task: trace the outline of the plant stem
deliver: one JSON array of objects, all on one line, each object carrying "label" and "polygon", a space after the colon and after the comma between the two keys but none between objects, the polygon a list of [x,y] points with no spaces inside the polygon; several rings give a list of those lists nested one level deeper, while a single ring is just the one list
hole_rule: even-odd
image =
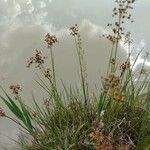
[{"label": "plant stem", "polygon": [[82,60],[83,58],[81,57],[84,57],[80,55],[83,55],[81,53],[80,46],[79,48],[77,40],[75,37],[75,43],[78,56],[80,69],[81,82],[82,86],[83,93],[84,97],[85,103],[87,106],[87,102],[86,89],[85,85],[86,87],[85,83],[85,80],[83,68],[83,64]]}]

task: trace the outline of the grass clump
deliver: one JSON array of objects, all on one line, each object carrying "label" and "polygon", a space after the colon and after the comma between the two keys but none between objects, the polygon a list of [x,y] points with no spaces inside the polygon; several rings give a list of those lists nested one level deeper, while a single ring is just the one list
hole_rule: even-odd
[{"label": "grass clump", "polygon": [[[150,104],[149,81],[149,74],[145,68],[145,62],[144,62],[140,72],[138,78],[135,78],[133,68],[138,58],[140,53],[136,57],[135,61],[131,63],[131,44],[130,33],[126,31],[124,25],[129,20],[133,23],[132,16],[129,12],[133,9],[134,0],[116,0],[116,6],[113,11],[113,16],[115,20],[114,24],[107,24],[110,29],[110,34],[103,35],[103,37],[109,40],[112,44],[112,48],[109,59],[107,72],[102,78],[102,88],[98,94],[89,91],[86,63],[84,57],[84,51],[81,38],[77,24],[70,28],[70,35],[74,38],[79,64],[81,86],[82,90],[66,87],[63,83],[63,91],[60,91],[57,86],[57,80],[55,72],[55,63],[53,49],[53,45],[57,43],[58,41],[57,37],[48,33],[44,39],[50,51],[51,64],[48,69],[45,65],[46,58],[41,51],[36,50],[34,56],[29,59],[27,67],[31,67],[33,65],[40,70],[45,79],[45,80],[41,77],[38,78],[37,83],[48,93],[48,98],[44,100],[43,107],[38,104],[33,95],[34,105],[32,108],[25,105],[20,96],[21,88],[19,85],[11,85],[10,88],[14,97],[10,97],[2,87],[5,96],[0,96],[1,98],[15,116],[15,118],[8,117],[2,109],[0,109],[0,116],[10,119],[22,127],[23,131],[23,134],[17,142],[19,146],[15,149],[26,150],[133,150],[131,149],[140,150],[150,150]],[[119,44],[122,41],[129,46],[129,54],[125,62],[120,65],[117,57]],[[144,77],[143,82],[135,82],[135,79],[139,80]],[[147,89],[147,93],[143,94],[144,89]]]}]

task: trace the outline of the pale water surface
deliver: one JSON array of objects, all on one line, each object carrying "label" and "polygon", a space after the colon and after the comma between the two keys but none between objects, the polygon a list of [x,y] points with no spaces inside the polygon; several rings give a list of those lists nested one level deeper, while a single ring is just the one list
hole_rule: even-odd
[{"label": "pale water surface", "polygon": [[[107,67],[107,60],[111,47],[110,43],[98,37],[105,31],[106,24],[111,22],[111,12],[114,6],[113,4],[113,0],[82,0],[82,4],[80,0],[12,0],[0,0],[0,70],[1,84],[7,89],[10,84],[14,83],[18,83],[22,85],[23,89],[22,95],[25,102],[30,105],[32,104],[32,100],[31,93],[33,92],[37,96],[37,100],[40,104],[45,96],[34,81],[35,78],[33,69],[27,69],[26,66],[27,59],[32,55],[34,49],[42,50],[45,53],[49,53],[44,42],[44,37],[47,32],[51,32],[57,35],[59,40],[59,44],[55,46],[54,50],[56,58],[56,66],[57,76],[58,80],[63,79],[66,84],[69,85],[79,84],[78,73],[78,66],[75,49],[74,42],[66,29],[75,23],[79,24],[83,40],[87,63],[90,84],[93,91],[95,82],[99,87],[100,83],[100,79]],[[126,25],[133,34],[135,54],[137,53],[138,49],[143,47],[145,44],[145,51],[149,51],[150,27],[150,22],[148,18],[150,17],[150,1],[148,0],[137,1],[133,14],[136,22],[130,26]],[[6,136],[13,138],[16,138],[19,131],[16,125],[7,120],[2,118],[0,121],[0,146],[5,145],[12,147],[11,142]],[[122,62],[127,53],[125,46],[119,49],[119,57]],[[139,61],[138,67],[142,61],[143,55],[141,55],[141,59]],[[5,109],[3,105],[0,100],[1,105]],[[146,65],[150,65],[148,61]]]}]

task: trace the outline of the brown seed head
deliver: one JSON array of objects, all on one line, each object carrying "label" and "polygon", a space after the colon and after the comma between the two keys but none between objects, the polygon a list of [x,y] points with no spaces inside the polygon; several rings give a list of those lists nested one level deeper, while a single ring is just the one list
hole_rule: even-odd
[{"label": "brown seed head", "polygon": [[106,26],[110,27],[111,31],[111,33],[109,34],[104,35],[105,38],[112,42],[118,41],[123,39],[126,35],[128,32],[126,33],[124,26],[123,26],[126,21],[130,21],[132,23],[134,22],[132,18],[132,16],[130,12],[133,8],[133,3],[136,1],[134,0],[117,0],[115,1],[117,5],[116,6],[113,10],[113,12],[112,16],[117,18],[117,22],[116,20],[113,24],[110,24],[110,23]]},{"label": "brown seed head", "polygon": [[78,27],[76,23],[74,26],[70,27],[70,35],[74,36],[78,35]]},{"label": "brown seed head", "polygon": [[113,146],[111,142],[111,134],[106,135],[102,133],[99,129],[100,128],[95,128],[97,129],[93,129],[92,133],[90,133],[90,136],[89,134],[91,140],[94,141],[94,146],[95,150],[113,150]]},{"label": "brown seed head", "polygon": [[126,72],[124,71],[130,68],[130,61],[126,61],[126,62],[121,64],[120,69],[122,72]]},{"label": "brown seed head", "polygon": [[23,90],[22,89],[20,85],[19,84],[15,85],[11,84],[13,85],[9,85],[11,86],[9,87],[12,92],[12,94],[16,96],[20,94],[18,93]]},{"label": "brown seed head", "polygon": [[36,64],[36,68],[38,68],[39,66],[39,69],[41,65],[44,64],[45,60],[47,57],[43,56],[42,52],[37,50],[34,51],[36,51],[35,55],[28,60],[28,64],[27,67],[29,68],[32,64]]},{"label": "brown seed head", "polygon": [[48,79],[52,79],[51,69],[50,71],[49,67],[46,71],[45,69],[44,76]]},{"label": "brown seed head", "polygon": [[50,35],[48,32],[45,37],[45,40],[49,48],[51,48],[54,44],[58,42],[58,40],[56,36],[54,35]]},{"label": "brown seed head", "polygon": [[104,80],[104,84],[105,82],[104,87],[104,94],[106,94],[108,98],[110,98],[118,102],[120,102],[124,100],[124,93],[122,91],[122,87],[120,82],[120,78],[114,74],[109,74],[108,76],[103,78]]}]

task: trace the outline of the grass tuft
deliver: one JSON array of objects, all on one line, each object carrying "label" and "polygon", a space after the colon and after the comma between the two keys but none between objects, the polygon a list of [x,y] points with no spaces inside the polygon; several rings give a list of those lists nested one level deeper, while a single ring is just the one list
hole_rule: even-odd
[{"label": "grass tuft", "polygon": [[[113,10],[114,23],[108,25],[110,31],[108,35],[107,34],[102,36],[112,43],[112,47],[108,61],[108,68],[106,73],[102,78],[102,89],[98,89],[95,93],[91,92],[89,87],[86,64],[84,57],[85,50],[83,49],[83,45],[79,29],[77,25],[70,28],[70,33],[75,42],[77,55],[79,62],[79,66],[81,85],[80,84],[82,90],[67,87],[62,80],[63,91],[59,91],[57,84],[57,80],[55,68],[55,63],[53,47],[58,41],[57,37],[48,33],[45,38],[45,41],[50,51],[50,57],[45,57],[41,51],[36,50],[34,55],[28,61],[27,67],[29,68],[34,65],[37,69],[41,70],[42,78],[39,74],[36,83],[49,95],[47,99],[45,99],[42,106],[37,103],[33,94],[34,107],[26,106],[21,97],[20,92],[22,91],[20,85],[12,85],[10,86],[13,96],[9,96],[5,90],[1,86],[1,88],[5,95],[0,97],[5,104],[10,110],[14,114],[13,118],[7,115],[5,111],[0,108],[0,116],[8,118],[19,125],[23,129],[23,133],[20,136],[15,149],[22,150],[134,150],[150,150],[150,109],[149,74],[145,68],[145,62],[148,54],[146,54],[145,60],[138,76],[139,77],[135,77],[133,69],[138,58],[141,52],[137,54],[134,62],[132,64],[130,58],[132,53],[131,46],[131,36],[130,32],[126,31],[124,27],[128,21],[133,22],[131,13],[135,0],[115,0],[116,6]],[[124,42],[124,44],[128,44],[129,54],[125,62],[119,62],[119,58],[117,57],[119,44],[120,42]],[[45,62],[47,58],[51,60],[50,68],[45,67]],[[141,79],[145,79],[141,82],[137,82]],[[144,89],[148,92],[143,93]]]}]

